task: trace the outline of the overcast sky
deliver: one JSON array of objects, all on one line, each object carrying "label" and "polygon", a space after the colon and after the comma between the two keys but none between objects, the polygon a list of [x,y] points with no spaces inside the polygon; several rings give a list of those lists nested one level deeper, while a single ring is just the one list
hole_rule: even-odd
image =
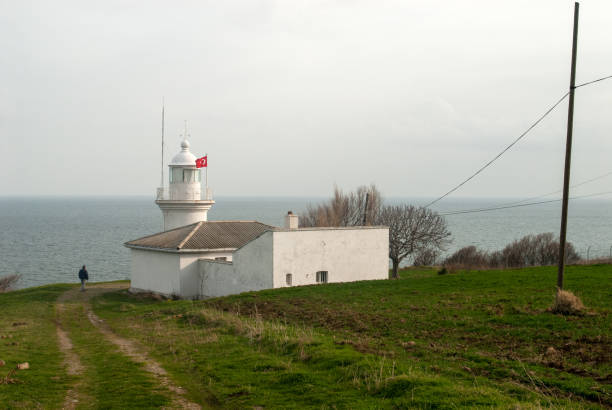
[{"label": "overcast sky", "polygon": [[[386,196],[440,196],[497,154],[565,93],[569,84],[573,1],[180,1],[0,1],[0,144],[0,195],[76,195],[153,194],[160,181],[160,144],[161,100],[165,96],[167,161],[178,151],[183,120],[188,120],[193,154],[209,154],[209,183],[216,195],[281,196],[329,196],[335,184],[346,189],[375,182]],[[567,109],[567,100],[535,130],[484,173],[455,193],[453,197],[529,197],[561,188]],[[577,90],[572,180],[577,183],[612,171],[612,84],[611,80]],[[581,1],[577,83],[612,74],[612,2],[608,0]],[[612,191],[612,176],[576,189],[575,194]]]}]

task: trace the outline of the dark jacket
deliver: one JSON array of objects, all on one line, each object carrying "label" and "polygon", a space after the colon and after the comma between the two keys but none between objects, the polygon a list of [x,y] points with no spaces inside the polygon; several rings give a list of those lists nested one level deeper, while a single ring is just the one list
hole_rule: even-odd
[{"label": "dark jacket", "polygon": [[79,279],[83,279],[88,280],[88,273],[86,269],[81,268],[78,275]]}]

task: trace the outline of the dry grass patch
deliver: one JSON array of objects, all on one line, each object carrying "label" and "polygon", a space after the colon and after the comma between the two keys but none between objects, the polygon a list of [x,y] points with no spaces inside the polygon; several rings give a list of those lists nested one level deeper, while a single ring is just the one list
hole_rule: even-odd
[{"label": "dry grass patch", "polygon": [[3,276],[5,277],[0,277],[0,293],[9,291],[17,283],[21,276],[17,274],[12,274],[14,275]]},{"label": "dry grass patch", "polygon": [[562,290],[558,290],[556,295],[555,302],[552,308],[552,312],[565,315],[576,315],[581,316],[585,314],[586,309],[579,297],[575,295],[570,291]]}]

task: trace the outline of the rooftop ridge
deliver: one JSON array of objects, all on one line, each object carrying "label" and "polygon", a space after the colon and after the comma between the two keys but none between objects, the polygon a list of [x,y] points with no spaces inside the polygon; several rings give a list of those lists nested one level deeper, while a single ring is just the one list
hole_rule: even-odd
[{"label": "rooftop ridge", "polygon": [[201,226],[203,222],[204,221],[199,221],[201,222],[196,223],[194,227],[188,235],[178,244],[177,249],[181,249],[182,247],[193,235]]},{"label": "rooftop ridge", "polygon": [[187,227],[198,224],[200,222],[198,222],[191,224],[182,226],[165,231],[159,232],[135,239],[126,242],[123,244],[128,244],[137,240],[140,240],[149,238],[165,233],[167,233],[187,228]]}]

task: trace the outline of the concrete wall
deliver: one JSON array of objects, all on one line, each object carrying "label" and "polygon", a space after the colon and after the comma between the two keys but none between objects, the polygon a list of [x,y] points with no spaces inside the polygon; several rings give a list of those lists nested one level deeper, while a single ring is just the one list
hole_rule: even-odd
[{"label": "concrete wall", "polygon": [[180,278],[180,293],[181,297],[191,299],[200,297],[201,289],[201,281],[199,273],[199,265],[198,260],[202,259],[207,260],[213,260],[217,257],[226,257],[228,261],[231,261],[233,256],[231,252],[213,252],[211,253],[186,253],[180,254],[179,260]]},{"label": "concrete wall", "polygon": [[208,209],[202,209],[199,207],[191,207],[186,206],[180,210],[180,208],[162,209],[164,224],[164,231],[165,231],[203,221],[207,221],[207,215]]},{"label": "concrete wall", "polygon": [[389,266],[388,257],[388,228],[360,228],[358,229],[305,229],[273,232],[273,272],[273,287],[287,287],[286,280],[286,274],[290,273],[292,277],[292,286],[316,284],[316,271],[328,271],[328,283],[378,279],[387,279]]},{"label": "concrete wall", "polygon": [[233,263],[226,263],[199,259],[199,269],[201,280],[200,288],[202,297],[215,297],[255,290],[269,289],[273,287],[272,274],[272,259],[273,255],[272,248],[272,232],[267,232],[233,253]]},{"label": "concrete wall", "polygon": [[134,249],[130,249],[131,253],[131,287],[135,290],[157,292],[165,295],[180,294],[181,290],[179,275],[179,258],[177,253],[158,252]]},{"label": "concrete wall", "polygon": [[[388,278],[388,228],[362,228],[358,229],[307,229],[265,232],[260,236],[234,252],[170,253],[132,249],[132,288],[156,292],[168,295],[177,294],[184,298],[215,297],[255,290],[286,287],[286,273],[292,274],[292,286],[316,284],[316,271],[328,271],[328,283]],[[214,261],[214,257],[227,257],[233,263]]]},{"label": "concrete wall", "polygon": [[200,281],[198,265],[198,259],[205,258],[213,259],[217,257],[225,257],[231,262],[232,252],[176,253],[131,249],[131,289],[138,291],[147,291],[154,292],[169,296],[175,294],[183,298],[197,298],[200,294]]}]

